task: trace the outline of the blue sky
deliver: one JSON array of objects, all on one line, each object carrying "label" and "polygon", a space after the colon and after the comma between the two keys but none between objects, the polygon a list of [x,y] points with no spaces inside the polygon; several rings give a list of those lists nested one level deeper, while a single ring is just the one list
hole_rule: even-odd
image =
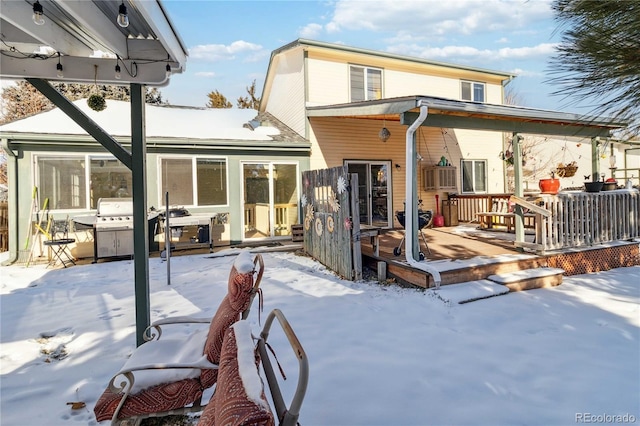
[{"label": "blue sky", "polygon": [[549,60],[559,39],[556,22],[548,0],[487,0],[353,1],[349,0],[327,1],[261,1],[163,0],[164,5],[189,51],[186,73],[172,77],[170,85],[161,89],[165,99],[176,105],[205,106],[208,92],[218,90],[234,104],[238,96],[246,96],[246,88],[255,78],[259,96],[261,92],[270,54],[274,50],[299,38],[304,38],[470,66],[514,73],[519,75],[510,85],[521,105],[544,109],[586,112],[561,97],[550,95],[557,88],[544,81],[548,78]]}]

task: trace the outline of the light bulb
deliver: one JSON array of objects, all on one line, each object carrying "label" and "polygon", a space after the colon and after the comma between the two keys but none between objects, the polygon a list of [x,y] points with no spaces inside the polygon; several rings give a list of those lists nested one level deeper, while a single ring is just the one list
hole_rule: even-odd
[{"label": "light bulb", "polygon": [[167,64],[166,67],[166,77],[169,78],[170,78],[172,73],[171,72],[171,68],[169,64]]},{"label": "light bulb", "polygon": [[37,0],[33,5],[33,13],[32,18],[33,22],[37,25],[42,25],[45,23],[43,11],[43,7]]},{"label": "light bulb", "polygon": [[63,68],[62,64],[60,63],[59,62],[56,66],[57,72],[57,76],[58,78],[62,78],[64,77]]},{"label": "light bulb", "polygon": [[119,80],[121,79],[121,69],[119,65],[120,64],[116,64],[115,69],[115,78]]},{"label": "light bulb", "polygon": [[124,27],[122,28],[128,27],[129,23],[129,20],[126,7],[123,2],[119,7],[119,13],[117,18],[117,22],[119,26]]}]

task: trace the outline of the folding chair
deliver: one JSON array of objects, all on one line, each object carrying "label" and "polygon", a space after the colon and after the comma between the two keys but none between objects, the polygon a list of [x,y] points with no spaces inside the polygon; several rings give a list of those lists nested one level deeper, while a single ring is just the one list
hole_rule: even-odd
[{"label": "folding chair", "polygon": [[50,259],[47,266],[55,267],[59,262],[66,268],[67,266],[76,264],[74,259],[71,255],[67,245],[75,243],[75,238],[68,238],[69,219],[65,220],[53,220],[50,235],[50,239],[44,241],[43,244],[50,249]]}]

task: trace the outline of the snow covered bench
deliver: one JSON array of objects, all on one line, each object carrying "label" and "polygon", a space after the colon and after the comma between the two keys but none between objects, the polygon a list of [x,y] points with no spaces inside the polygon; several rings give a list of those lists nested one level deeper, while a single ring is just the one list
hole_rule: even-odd
[{"label": "snow covered bench", "polygon": [[[280,310],[274,309],[269,315],[255,346],[249,323],[244,320],[239,321],[229,328],[225,336],[219,365],[218,376],[215,392],[199,420],[198,426],[208,426],[223,425],[227,426],[256,425],[270,426],[276,424],[283,426],[293,426],[297,424],[308,381],[308,361],[306,354],[293,330]],[[277,319],[289,342],[299,363],[298,380],[296,390],[288,408],[285,403],[267,350],[267,339],[274,319]],[[261,365],[269,387],[273,408],[267,400],[264,390],[264,383],[259,373],[258,365]]]},{"label": "snow covered bench", "polygon": [[[507,232],[513,231],[515,214],[511,209],[508,199],[493,199],[491,210],[487,212],[479,212],[476,214],[478,218],[479,226],[482,229],[492,229],[496,226],[501,226],[506,227]],[[535,228],[535,214],[529,213],[524,213],[524,222],[525,228]]]},{"label": "snow covered bench", "polygon": [[[204,407],[201,403],[203,392],[214,385],[218,378],[218,369],[223,341],[227,329],[241,318],[247,318],[251,304],[257,292],[264,269],[262,257],[258,253],[252,261],[250,252],[241,252],[233,263],[228,282],[228,292],[221,302],[213,319],[180,317],[158,321],[151,326],[158,334],[152,333],[149,341],[136,348],[121,370],[113,376],[106,389],[97,402],[94,411],[97,421],[111,420],[111,425],[119,424],[125,420],[130,420],[137,424],[144,418],[201,411]],[[186,338],[162,338],[162,326],[187,323],[209,323],[208,329],[193,332]]]}]

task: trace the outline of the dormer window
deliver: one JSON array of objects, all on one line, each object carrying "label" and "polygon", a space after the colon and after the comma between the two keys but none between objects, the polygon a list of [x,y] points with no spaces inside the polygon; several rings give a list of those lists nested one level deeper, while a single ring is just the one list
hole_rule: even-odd
[{"label": "dormer window", "polygon": [[481,102],[485,102],[485,85],[484,83],[465,81],[461,81],[461,99],[467,101]]},{"label": "dormer window", "polygon": [[351,65],[350,68],[350,92],[351,102],[355,102],[369,100],[376,100],[382,98],[382,70],[373,68]]}]

